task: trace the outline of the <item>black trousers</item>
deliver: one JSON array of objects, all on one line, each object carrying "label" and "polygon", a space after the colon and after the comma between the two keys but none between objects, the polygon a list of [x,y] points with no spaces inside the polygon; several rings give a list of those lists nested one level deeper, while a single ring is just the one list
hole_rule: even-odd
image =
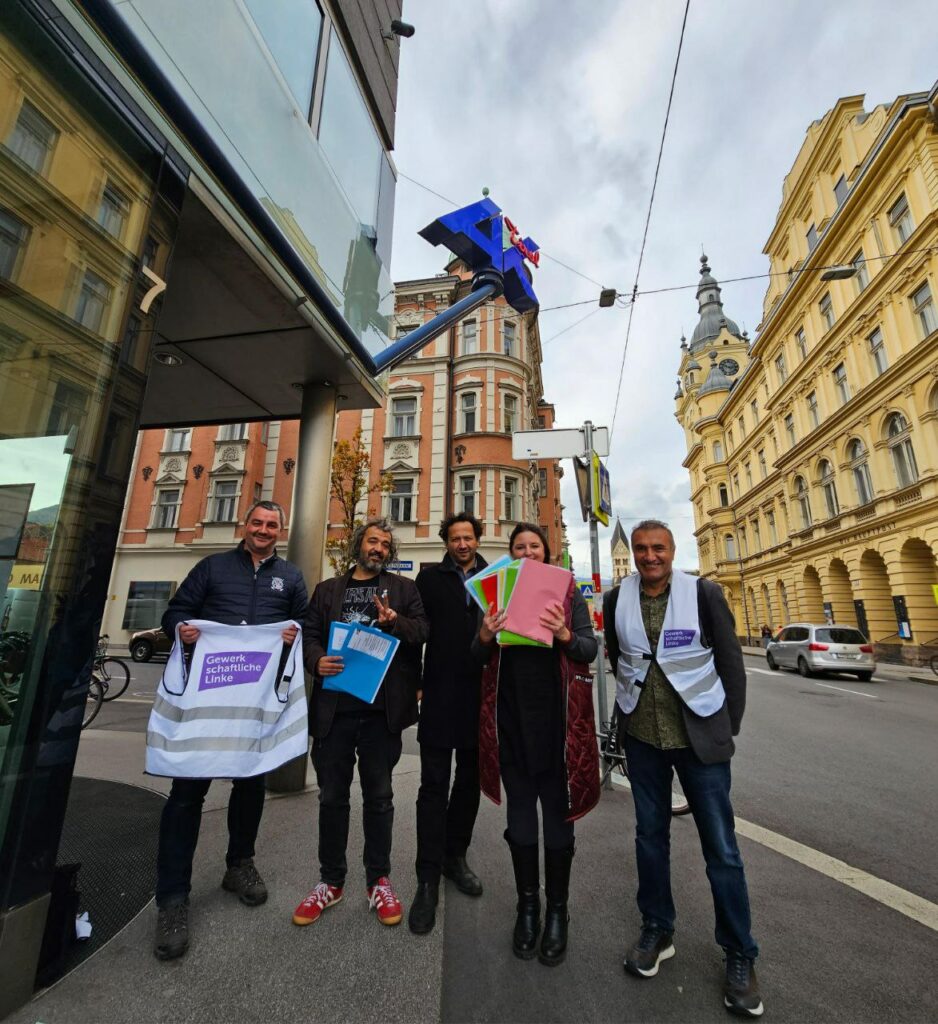
[{"label": "black trousers", "polygon": [[[198,840],[204,799],[213,780],[177,778],[173,780],[171,792],[162,812],[158,845],[156,903],[161,907],[186,899],[190,891],[193,859]],[[228,867],[240,860],[252,857],[263,811],[265,795],[265,779],[263,775],[233,780],[227,815],[229,841],[226,862]]]},{"label": "black trousers", "polygon": [[571,848],[574,841],[574,824],[566,820],[567,808],[565,781],[562,769],[531,776],[512,764],[502,763],[501,774],[507,797],[507,831],[511,843],[517,846],[539,845],[539,837],[537,805],[540,800],[545,849],[564,850]]},{"label": "black trousers", "polygon": [[346,853],[349,829],[351,785],[357,756],[359,776],[363,799],[364,864],[367,886],[372,886],[382,877],[389,876],[394,812],[393,803],[392,772],[400,758],[402,750],[401,734],[389,731],[384,711],[369,710],[361,713],[337,714],[327,735],[314,741],[311,755],[319,787],[319,855],[321,880],[335,886],[344,887],[347,871]]},{"label": "black trousers", "polygon": [[[444,857],[463,857],[469,847],[480,801],[479,762],[478,748],[462,749],[441,748],[420,743],[421,780],[416,807],[417,839],[416,873],[419,882],[439,882]],[[450,790],[451,769],[455,752],[455,776]]]}]

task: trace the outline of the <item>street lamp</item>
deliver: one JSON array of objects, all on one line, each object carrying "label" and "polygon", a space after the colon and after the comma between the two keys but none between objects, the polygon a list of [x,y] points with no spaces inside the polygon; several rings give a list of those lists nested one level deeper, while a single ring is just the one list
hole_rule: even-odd
[{"label": "street lamp", "polygon": [[851,278],[857,274],[859,269],[855,263],[850,265],[838,265],[830,267],[822,273],[820,278],[822,281],[841,280]]}]

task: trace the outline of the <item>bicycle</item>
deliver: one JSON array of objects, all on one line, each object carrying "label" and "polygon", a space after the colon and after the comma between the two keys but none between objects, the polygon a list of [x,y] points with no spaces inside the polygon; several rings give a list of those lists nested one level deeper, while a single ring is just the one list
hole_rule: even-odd
[{"label": "bicycle", "polygon": [[[627,759],[624,751],[620,745],[618,736],[619,728],[619,714],[617,706],[610,720],[602,724],[601,730],[597,733],[602,764],[601,786],[605,784],[610,775],[614,772],[619,773],[628,783],[629,777]],[[680,786],[679,780],[675,777],[672,782],[672,816],[682,816],[690,813],[690,805]]]},{"label": "bicycle", "polygon": [[105,699],[105,686],[94,676],[92,676],[87,693],[83,715],[81,729],[85,729],[92,722],[99,712]]},{"label": "bicycle", "polygon": [[932,671],[935,675],[938,675],[938,654],[932,656],[929,662],[930,667]]},{"label": "bicycle", "polygon": [[102,691],[102,701],[110,701],[116,699],[126,691],[130,680],[130,670],[126,663],[117,657],[107,656],[109,638],[106,633],[98,639],[92,672],[93,678],[100,684]]}]

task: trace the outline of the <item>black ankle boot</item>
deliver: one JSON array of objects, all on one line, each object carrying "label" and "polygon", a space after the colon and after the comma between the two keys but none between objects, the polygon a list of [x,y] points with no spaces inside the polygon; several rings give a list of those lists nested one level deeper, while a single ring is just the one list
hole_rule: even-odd
[{"label": "black ankle boot", "polygon": [[546,905],[545,923],[538,958],[541,963],[550,966],[554,966],[563,962],[566,953],[568,926],[568,897],[570,870],[575,849],[571,844],[569,848],[561,850],[545,849],[545,883]]},{"label": "black ankle boot", "polygon": [[537,951],[537,940],[540,929],[539,850],[537,845],[525,846],[518,846],[512,843],[506,830],[505,837],[508,842],[511,853],[518,897],[517,914],[513,935],[512,948],[515,955],[524,960],[533,959]]}]

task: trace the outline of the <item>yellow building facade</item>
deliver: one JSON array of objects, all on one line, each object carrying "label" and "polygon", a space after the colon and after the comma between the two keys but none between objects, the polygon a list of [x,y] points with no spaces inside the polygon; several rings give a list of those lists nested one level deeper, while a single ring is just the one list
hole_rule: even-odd
[{"label": "yellow building facade", "polygon": [[778,626],[793,621],[858,625],[877,645],[878,654],[915,662],[938,649],[938,238],[938,84],[929,92],[906,95],[866,113],[862,96],[844,98],[811,127],[784,185],[779,215],[766,246],[771,272],[758,334],[752,341],[723,312],[720,288],[704,256],[697,296],[701,317],[689,344],[683,339],[675,413],[685,432],[701,574],[720,583],[734,609],[740,634],[758,635],[762,625]]}]

